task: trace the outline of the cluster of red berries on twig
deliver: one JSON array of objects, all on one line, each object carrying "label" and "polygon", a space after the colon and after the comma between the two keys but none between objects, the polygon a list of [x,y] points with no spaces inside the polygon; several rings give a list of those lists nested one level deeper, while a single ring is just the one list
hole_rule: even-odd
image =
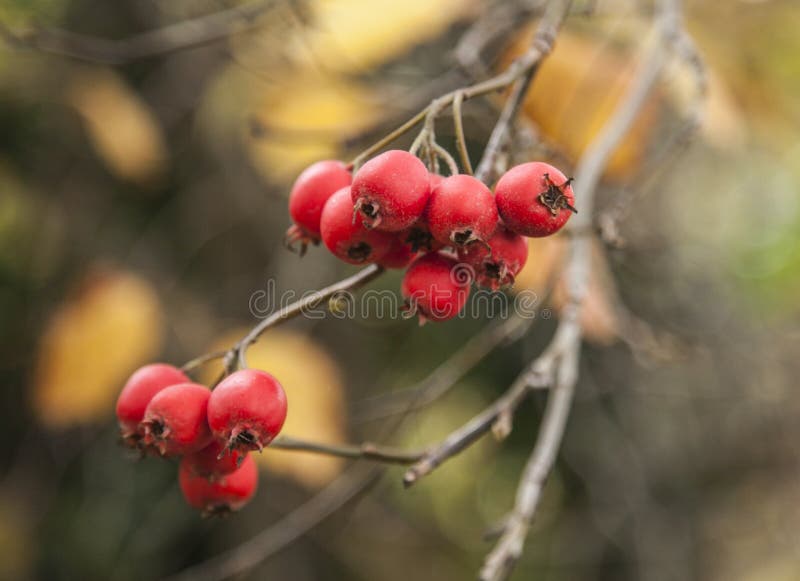
[{"label": "cluster of red berries on twig", "polygon": [[222,514],[240,509],[254,496],[258,482],[258,472],[250,451],[259,450],[268,445],[281,431],[287,412],[287,401],[283,388],[274,377],[263,371],[248,369],[237,371],[228,376],[213,389],[192,382],[182,370],[168,364],[156,363],[139,368],[129,379],[118,397],[116,411],[123,441],[127,446],[139,450],[142,454],[181,459],[179,469],[180,487],[187,502],[207,515]]},{"label": "cluster of red berries on twig", "polygon": [[289,212],[294,223],[286,233],[286,244],[304,254],[308,245],[322,242],[336,257],[350,264],[377,264],[385,268],[406,269],[401,289],[409,315],[418,314],[421,321],[443,321],[455,317],[466,304],[472,282],[492,290],[511,286],[527,260],[528,246],[524,237],[545,237],[560,230],[575,210],[571,180],[556,168],[543,162],[530,162],[513,167],[500,178],[493,193],[483,182],[469,175],[459,174],[446,177],[430,172],[418,157],[403,150],[391,150],[374,157],[352,174],[349,167],[338,161],[321,161],[304,170],[295,182],[289,197]]}]

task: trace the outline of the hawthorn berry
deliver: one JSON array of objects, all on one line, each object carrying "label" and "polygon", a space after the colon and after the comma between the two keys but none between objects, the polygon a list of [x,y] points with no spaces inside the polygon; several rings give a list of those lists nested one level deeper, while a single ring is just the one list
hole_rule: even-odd
[{"label": "hawthorn berry", "polygon": [[528,255],[528,243],[525,238],[509,230],[501,225],[487,241],[487,245],[473,244],[459,250],[459,259],[473,267],[476,273],[476,284],[494,290],[513,285],[516,276],[525,265]]},{"label": "hawthorn berry", "polygon": [[279,433],[285,420],[287,411],[287,402],[285,393],[281,385],[272,375],[260,370],[244,369],[233,373],[222,381],[212,392],[208,405],[208,422],[215,437],[225,445],[228,450],[246,452],[252,450],[260,450],[271,442]]},{"label": "hawthorn berry", "polygon": [[143,434],[142,442],[147,448],[156,450],[161,456],[171,457],[186,454],[200,450],[210,444],[213,438],[207,420],[207,408],[211,392],[207,387],[194,383],[182,383],[167,387],[155,395],[147,406],[144,417],[141,423]]},{"label": "hawthorn berry", "polygon": [[286,231],[285,242],[289,248],[293,248],[295,243],[301,243],[300,254],[304,253],[309,243],[317,244],[320,239],[320,221],[323,208],[328,199],[336,192],[342,188],[351,184],[352,176],[344,163],[334,160],[316,162],[307,168],[299,175],[292,188],[289,197],[289,212],[294,224]]},{"label": "hawthorn berry", "polygon": [[392,232],[402,231],[413,225],[423,213],[430,193],[430,178],[429,173],[422,161],[411,153],[400,150],[392,150],[383,153],[366,162],[356,173],[353,179],[351,192],[352,200],[356,210],[363,218],[364,225],[369,228]]},{"label": "hawthorn berry", "polygon": [[361,264],[379,261],[390,249],[393,238],[390,233],[365,228],[361,214],[354,214],[350,191],[350,186],[338,190],[326,203],[322,213],[321,222],[321,233],[322,239],[328,249],[338,258],[351,264]]},{"label": "hawthorn berry", "polygon": [[139,429],[139,425],[144,416],[146,407],[157,393],[169,386],[190,381],[188,377],[179,369],[171,365],[160,363],[156,363],[143,366],[133,373],[126,383],[117,399],[116,408],[116,413],[123,441],[127,446],[134,447],[139,443],[142,435]]},{"label": "hawthorn berry", "polygon": [[401,285],[401,291],[406,303],[407,312],[410,317],[417,313],[421,324],[427,321],[445,321],[458,315],[465,305],[469,295],[471,280],[470,273],[451,256],[442,252],[436,252],[423,255],[412,263],[406,272]]},{"label": "hawthorn berry", "polygon": [[183,460],[187,465],[192,474],[210,479],[214,479],[226,474],[234,472],[243,462],[247,454],[237,450],[228,450],[225,445],[217,441],[212,441],[212,443],[200,450],[186,455]]},{"label": "hawthorn berry", "polygon": [[248,455],[237,469],[230,473],[221,476],[212,480],[195,473],[194,468],[188,458],[184,458],[179,467],[179,484],[184,497],[189,505],[201,511],[206,516],[222,515],[239,510],[249,502],[255,494],[258,483],[258,470],[254,459]]},{"label": "hawthorn berry", "polygon": [[522,235],[532,237],[544,237],[555,233],[565,225],[571,215],[577,211],[574,207],[574,195],[571,185],[571,178],[567,179],[561,171],[551,165],[541,162],[530,162],[513,167],[502,176],[495,187],[495,196],[499,213],[503,221],[510,230]]},{"label": "hawthorn berry", "polygon": [[431,194],[426,211],[426,219],[434,239],[443,244],[461,247],[477,242],[483,242],[491,236],[497,226],[498,212],[494,197],[488,187],[479,180],[469,175],[460,174],[444,178]]}]

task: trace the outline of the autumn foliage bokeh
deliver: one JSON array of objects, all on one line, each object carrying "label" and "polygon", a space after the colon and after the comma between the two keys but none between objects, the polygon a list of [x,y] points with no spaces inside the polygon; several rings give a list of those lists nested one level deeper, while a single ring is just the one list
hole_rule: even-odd
[{"label": "autumn foliage bokeh", "polygon": [[[470,0],[311,0],[292,10],[279,1],[258,26],[206,46],[114,67],[26,50],[0,49],[0,452],[0,579],[150,579],[176,572],[252,537],[342,473],[346,460],[268,449],[258,459],[263,485],[249,512],[224,521],[201,521],[183,505],[168,461],[141,470],[114,442],[113,401],[128,374],[147,360],[183,361],[231,345],[254,322],[249,299],[273,280],[278,293],[319,288],[353,272],[316,248],[301,260],[282,247],[288,187],[301,169],[320,158],[348,158],[440,93],[469,80],[450,52],[468,28],[495,3]],[[627,199],[620,227],[625,246],[606,250],[598,240],[583,322],[588,351],[561,459],[516,578],[646,580],[791,581],[798,572],[797,456],[800,410],[796,394],[800,273],[800,150],[796,136],[800,116],[800,15],[793,0],[710,2],[690,0],[686,7],[688,24],[709,67],[707,117],[694,142],[664,154],[664,139],[691,101],[687,69],[674,65],[613,158],[599,192],[600,213]],[[428,580],[471,578],[485,551],[481,533],[507,511],[544,401],[537,397],[523,407],[507,444],[483,441],[406,494],[396,473],[246,578]],[[363,419],[375,397],[413,386],[488,322],[471,319],[421,329],[409,321],[301,319],[267,334],[248,351],[248,363],[279,376],[291,403],[285,434],[332,443],[357,442],[382,434],[382,422]],[[597,1],[594,15],[572,17],[526,99],[517,159],[543,158],[570,169],[609,115],[634,71],[648,17],[630,0]],[[493,353],[442,400],[411,420],[394,444],[417,448],[437,440],[499,394],[547,340],[565,300],[561,270],[565,238],[531,241],[529,263],[514,290],[554,291],[548,305],[555,318],[537,320],[528,336]],[[13,29],[47,25],[118,39],[222,8],[210,0],[91,2],[87,0],[0,2],[0,20]],[[474,160],[480,155],[503,95],[465,106],[468,145]],[[520,21],[500,46],[488,47],[488,69],[503,67],[526,45],[531,26]],[[220,372],[215,362],[196,375],[208,383]],[[374,284],[377,289],[397,289],[394,273]],[[452,132],[442,124],[442,142],[452,146]]]}]

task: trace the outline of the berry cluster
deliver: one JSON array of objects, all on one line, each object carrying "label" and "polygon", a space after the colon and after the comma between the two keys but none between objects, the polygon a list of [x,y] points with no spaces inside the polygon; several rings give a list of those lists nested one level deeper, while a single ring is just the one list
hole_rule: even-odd
[{"label": "berry cluster", "polygon": [[513,167],[497,182],[494,193],[477,178],[461,174],[445,177],[430,172],[419,158],[404,150],[390,150],[369,160],[353,176],[345,164],[337,161],[321,161],[307,168],[296,180],[289,197],[289,212],[294,223],[286,233],[286,243],[291,248],[298,244],[302,255],[309,244],[323,243],[336,257],[350,264],[375,263],[386,268],[407,269],[401,287],[409,313],[419,315],[421,321],[443,321],[455,317],[465,305],[473,280],[480,286],[494,290],[510,286],[527,260],[528,248],[525,237],[541,237],[553,234],[562,228],[575,210],[571,182],[556,168],[543,162],[530,162]]},{"label": "berry cluster", "polygon": [[192,382],[179,368],[166,364],[157,363],[143,366],[130,377],[118,397],[116,411],[123,442],[145,454],[171,458],[181,457],[179,472],[180,487],[187,502],[205,514],[220,514],[238,510],[250,500],[257,490],[258,474],[254,459],[248,453],[253,450],[260,450],[274,439],[282,428],[287,412],[286,396],[279,382],[268,373],[250,368],[232,373],[211,390],[205,386]]}]

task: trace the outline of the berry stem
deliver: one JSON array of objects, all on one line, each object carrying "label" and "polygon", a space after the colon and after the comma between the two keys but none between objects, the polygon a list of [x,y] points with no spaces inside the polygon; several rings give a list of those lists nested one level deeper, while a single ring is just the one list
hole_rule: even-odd
[{"label": "berry stem", "polygon": [[356,274],[306,296],[301,299],[282,308],[260,322],[242,339],[225,354],[226,364],[225,375],[231,373],[237,365],[241,368],[247,368],[245,353],[249,346],[255,342],[265,332],[271,328],[300,315],[310,309],[315,308],[337,294],[344,291],[353,290],[367,284],[381,275],[385,270],[380,266],[374,264],[366,267]]},{"label": "berry stem", "polygon": [[210,361],[224,358],[229,351],[223,350],[202,355],[188,361],[179,368],[184,372],[189,372],[197,368]]},{"label": "berry stem", "polygon": [[459,91],[454,98],[452,107],[453,111],[454,128],[457,150],[458,150],[464,172],[469,175],[473,175],[473,170],[469,156],[466,142],[463,124],[462,105],[464,97],[463,92]]},{"label": "berry stem", "polygon": [[521,103],[540,62],[552,50],[557,32],[569,11],[571,0],[552,0],[547,6],[530,48],[499,74],[478,83],[451,91],[437,98],[407,121],[356,156],[349,166],[356,170],[365,159],[410,131],[424,120],[425,124],[412,148],[412,152],[416,152],[422,145],[432,145],[436,142],[433,137],[433,122],[445,109],[458,103],[459,112],[464,101],[500,91],[516,83],[511,101],[516,101],[515,105],[507,105],[493,134],[481,165],[485,169],[475,175],[484,182],[490,173],[486,168],[491,167],[498,152],[504,141]]},{"label": "berry stem", "polygon": [[342,445],[328,444],[304,440],[288,436],[280,436],[269,445],[273,448],[296,451],[301,451],[352,459],[364,459],[396,464],[412,464],[424,457],[425,451],[407,451],[386,447],[378,446],[369,442],[365,442],[359,445]]}]

